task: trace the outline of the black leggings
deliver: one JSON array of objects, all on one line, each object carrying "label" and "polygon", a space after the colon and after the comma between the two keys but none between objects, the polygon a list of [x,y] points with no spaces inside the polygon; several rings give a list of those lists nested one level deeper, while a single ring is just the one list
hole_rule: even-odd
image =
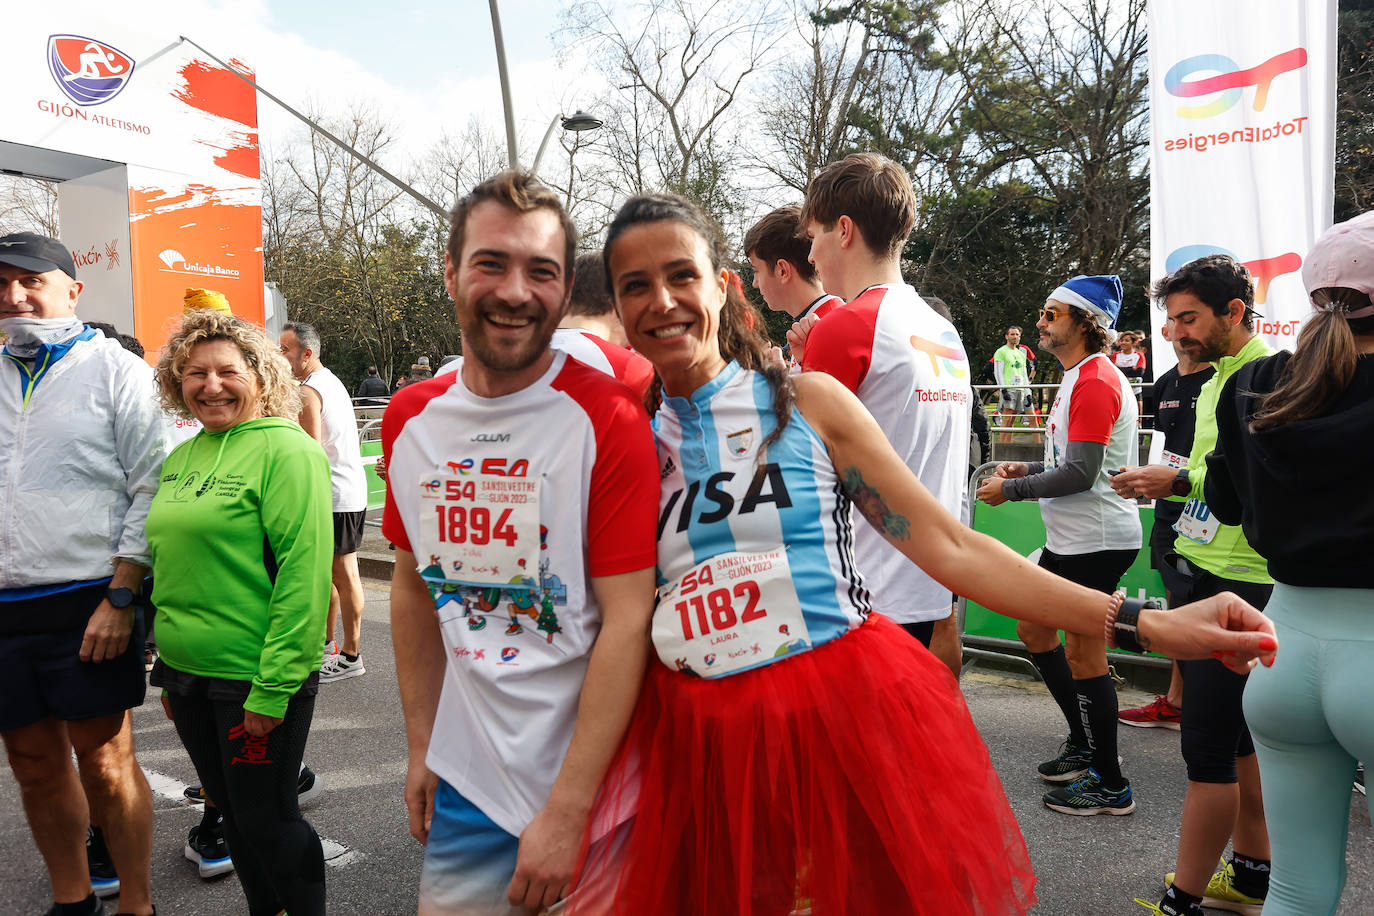
[{"label": "black leggings", "polygon": [[284,909],[292,916],[325,916],[325,885],[323,851],[317,834],[300,813],[297,798],[298,774],[311,722],[315,697],[301,692],[291,698],[283,722],[262,739],[250,738],[242,729],[244,711],[241,702],[168,694],[175,726],[206,791],[223,813],[226,842],[247,900],[249,916],[275,916]]},{"label": "black leggings", "polygon": [[[1242,711],[1242,696],[1248,676],[1235,673],[1215,659],[1177,661],[1183,684],[1183,712],[1181,717],[1180,742],[1188,777],[1191,782],[1222,784],[1238,782],[1237,759],[1255,754],[1254,745]],[[1267,603],[1273,586],[1225,579],[1193,567],[1186,600],[1195,601],[1229,590],[1261,610]],[[1169,562],[1177,562],[1172,555]]]}]

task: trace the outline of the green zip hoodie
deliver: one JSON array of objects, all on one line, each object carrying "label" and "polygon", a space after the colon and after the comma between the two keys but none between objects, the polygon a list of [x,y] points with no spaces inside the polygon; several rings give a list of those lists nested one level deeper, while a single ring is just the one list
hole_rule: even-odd
[{"label": "green zip hoodie", "polygon": [[[1254,336],[1234,356],[1224,357],[1215,363],[1216,373],[1201,387],[1196,403],[1196,424],[1193,444],[1188,463],[1190,498],[1203,499],[1206,470],[1206,455],[1215,448],[1218,434],[1217,411],[1220,394],[1228,379],[1243,365],[1274,352],[1259,336]],[[1215,536],[1208,544],[1202,544],[1181,535],[1176,538],[1175,550],[1197,566],[1221,578],[1251,583],[1272,584],[1265,560],[1249,545],[1240,526],[1220,525]]]},{"label": "green zip hoodie", "polygon": [[153,563],[157,639],[162,659],[172,668],[195,675],[253,682],[244,708],[266,716],[283,717],[288,702],[317,665],[329,601],[333,542],[329,466],[321,446],[296,424],[278,417],[243,422],[219,434],[204,430],[172,451],[164,462],[159,487],[148,516],[147,531]]}]

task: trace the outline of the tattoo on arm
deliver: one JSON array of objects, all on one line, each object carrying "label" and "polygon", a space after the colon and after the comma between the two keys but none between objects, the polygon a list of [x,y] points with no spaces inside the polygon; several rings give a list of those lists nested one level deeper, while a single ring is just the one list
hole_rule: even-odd
[{"label": "tattoo on arm", "polygon": [[896,540],[907,540],[910,532],[910,522],[906,517],[893,511],[886,503],[880,493],[866,482],[857,468],[849,467],[843,473],[843,486],[855,505],[870,524],[881,533]]}]

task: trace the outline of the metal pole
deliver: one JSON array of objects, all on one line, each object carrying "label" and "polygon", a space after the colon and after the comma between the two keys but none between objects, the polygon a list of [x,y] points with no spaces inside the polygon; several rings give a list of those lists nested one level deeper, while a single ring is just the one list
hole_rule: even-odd
[{"label": "metal pole", "polygon": [[541,141],[531,168],[530,173],[532,176],[537,177],[538,170],[547,145],[555,129],[562,117],[562,114],[556,114],[550,123]]},{"label": "metal pole", "polygon": [[489,4],[503,103],[507,138],[509,167],[514,170],[519,170],[519,162],[511,93],[500,21],[497,0],[489,0]]},{"label": "metal pole", "polygon": [[447,219],[448,211],[419,192],[374,161],[292,107],[262,87],[259,83],[249,79],[237,69],[226,63],[186,36],[180,36],[180,40],[192,45],[212,60],[306,124],[309,128],[325,137],[339,147],[352,155],[420,203],[440,216]]}]

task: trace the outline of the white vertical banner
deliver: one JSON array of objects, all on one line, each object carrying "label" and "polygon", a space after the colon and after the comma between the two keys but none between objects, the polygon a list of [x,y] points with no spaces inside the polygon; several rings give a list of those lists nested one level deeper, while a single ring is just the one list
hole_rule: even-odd
[{"label": "white vertical banner", "polygon": [[[1156,280],[1203,254],[1226,253],[1246,264],[1256,281],[1257,330],[1276,348],[1293,349],[1301,322],[1311,311],[1300,275],[1304,256],[1332,219],[1334,172],[1335,58],[1337,0],[1149,0],[1151,131],[1151,277]],[[1154,368],[1157,375],[1176,362],[1172,348],[1159,334],[1164,314],[1151,308]]]}]

